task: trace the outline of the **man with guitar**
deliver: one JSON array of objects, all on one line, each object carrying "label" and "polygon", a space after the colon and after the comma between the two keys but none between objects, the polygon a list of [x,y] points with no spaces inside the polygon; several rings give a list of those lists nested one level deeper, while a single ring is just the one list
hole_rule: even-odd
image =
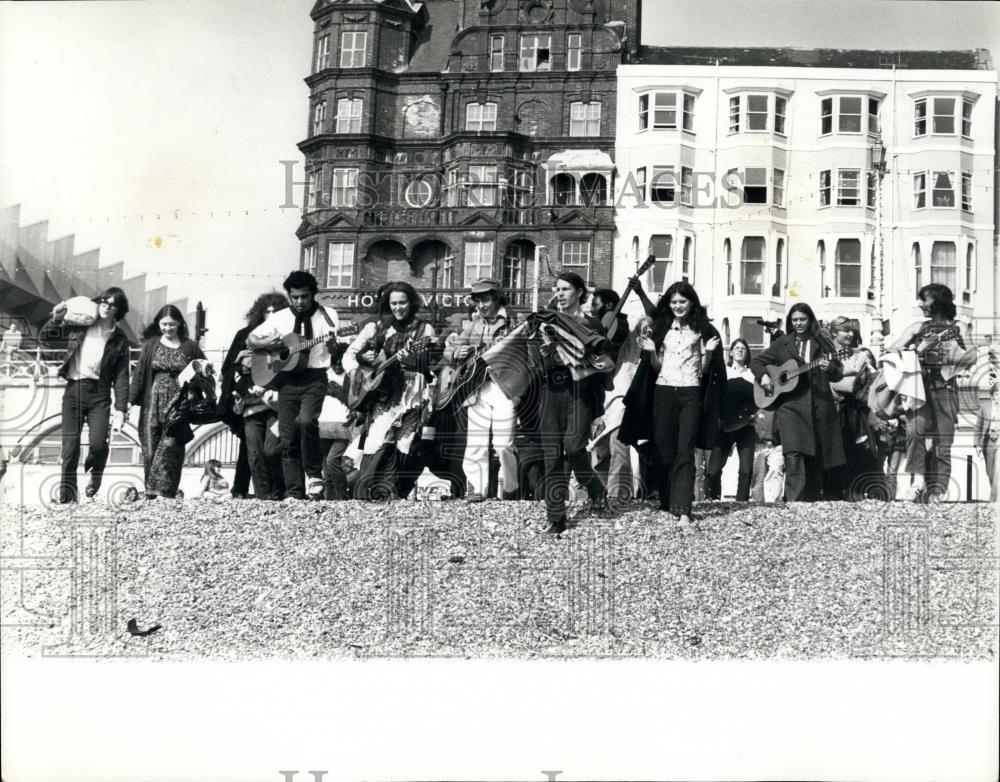
[{"label": "man with guitar", "polygon": [[470,293],[475,309],[472,320],[463,328],[457,340],[446,348],[444,358],[445,367],[439,376],[438,407],[443,403],[468,407],[467,443],[462,467],[468,482],[467,502],[479,502],[486,498],[490,472],[489,455],[490,432],[499,461],[503,490],[500,499],[516,496],[518,488],[518,465],[513,446],[516,420],[515,404],[489,376],[489,371],[480,359],[483,353],[508,334],[516,325],[516,319],[508,312],[500,281],[484,278],[472,284]]},{"label": "man with guitar", "polygon": [[274,313],[247,336],[247,346],[270,356],[279,356],[281,368],[269,383],[261,382],[261,373],[269,374],[267,365],[254,366],[254,382],[261,386],[269,385],[278,391],[278,421],[286,499],[321,498],[323,493],[323,460],[320,441],[318,419],[327,390],[327,372],[331,364],[330,348],[337,338],[338,317],[335,311],[319,304],[315,299],[318,287],[315,277],[308,272],[297,270],[288,275],[283,284],[290,307]]},{"label": "man with guitar", "polygon": [[786,321],[786,335],[776,339],[765,351],[753,357],[749,366],[758,386],[754,400],[760,408],[773,408],[775,425],[784,451],[786,501],[816,501],[821,495],[823,471],[843,464],[845,459],[843,440],[837,411],[830,384],[843,378],[842,365],[835,355],[835,347],[821,331],[811,306],[798,302],[790,308]]},{"label": "man with guitar", "polygon": [[932,283],[922,287],[918,293],[918,303],[926,320],[909,325],[888,350],[915,349],[921,364],[926,403],[915,410],[906,412],[907,447],[906,454],[906,471],[912,475],[912,483],[906,496],[907,500],[938,499],[947,494],[951,470],[951,453],[958,413],[958,392],[954,377],[958,354],[965,349],[962,324],[955,320],[956,311],[953,292],[944,284]]}]

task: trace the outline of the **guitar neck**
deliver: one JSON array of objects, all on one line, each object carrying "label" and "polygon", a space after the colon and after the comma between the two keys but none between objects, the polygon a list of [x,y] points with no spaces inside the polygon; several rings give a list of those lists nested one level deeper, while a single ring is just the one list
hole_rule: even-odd
[{"label": "guitar neck", "polygon": [[[794,370],[790,371],[787,375],[789,378],[794,377],[809,371],[814,368],[818,367],[819,365],[826,357],[821,355],[819,358],[815,359],[804,365]],[[841,355],[838,352],[836,356]]]}]

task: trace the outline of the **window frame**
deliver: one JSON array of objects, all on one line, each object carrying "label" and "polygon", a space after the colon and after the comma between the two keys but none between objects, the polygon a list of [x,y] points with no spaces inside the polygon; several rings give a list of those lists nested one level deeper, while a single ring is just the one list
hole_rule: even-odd
[{"label": "window frame", "polygon": [[[504,53],[505,39],[503,34],[494,34],[490,36],[489,45],[489,68],[490,72],[501,72],[505,71]],[[499,62],[496,61],[499,56]]]},{"label": "window frame", "polygon": [[[602,106],[602,101],[575,101],[570,103],[569,137],[597,137],[601,136]],[[582,116],[573,117],[578,109]],[[596,106],[596,117],[590,116]],[[590,132],[596,122],[596,133]]]},{"label": "window frame", "polygon": [[[955,183],[954,172],[945,170],[933,170],[928,172],[931,181],[930,186],[930,205],[932,209],[953,209],[960,204],[957,196]],[[950,193],[951,204],[936,204],[938,192],[945,193]],[[937,185],[939,174],[946,177],[950,187],[940,189]]]},{"label": "window frame", "polygon": [[[490,279],[493,275],[493,267],[495,260],[495,241],[491,239],[480,240],[472,239],[465,239],[463,243],[463,283],[467,286],[476,280],[486,277]],[[475,263],[470,263],[470,250],[472,246],[476,246]],[[482,251],[489,246],[489,263],[484,262],[485,253]],[[472,268],[476,269],[475,274],[469,274]],[[488,269],[484,274],[483,269]]]},{"label": "window frame", "polygon": [[[980,95],[960,90],[928,90],[911,94],[913,102],[913,138],[939,137],[944,138],[953,137],[972,141],[974,106]],[[950,112],[943,109],[944,102],[951,102],[952,106]]]},{"label": "window frame", "polygon": [[638,203],[643,204],[647,202],[647,166],[641,166],[636,168],[636,177],[635,182],[640,195]]},{"label": "window frame", "polygon": [[972,214],[973,210],[973,194],[972,173],[963,171],[961,174],[961,188],[960,211]]},{"label": "window frame", "polygon": [[[359,168],[353,167],[337,167],[332,169],[330,196],[330,206],[338,208],[357,208]],[[337,193],[342,193],[344,203],[338,203]],[[344,181],[343,186],[338,187],[338,181]],[[339,179],[345,175],[347,179]]]},{"label": "window frame", "polygon": [[[468,132],[495,132],[497,128],[498,103],[492,101],[488,101],[481,103],[473,101],[466,104],[465,130]],[[492,107],[492,119],[488,119],[486,116],[489,112]],[[471,115],[477,111],[479,116],[476,120]],[[481,126],[477,128],[471,127],[475,122]],[[492,127],[483,127],[488,123],[492,124]]]},{"label": "window frame", "polygon": [[[530,33],[521,35],[519,41],[519,57],[518,68],[519,72],[552,72],[552,50],[551,45],[552,35],[548,33]],[[544,62],[539,63],[539,54],[543,50],[549,52]],[[531,67],[526,67],[526,63],[530,60]],[[543,41],[547,42],[545,46],[539,45]],[[526,46],[530,40],[530,45]]]},{"label": "window frame", "polygon": [[582,62],[582,34],[578,33],[569,33],[567,36],[567,59],[566,70],[573,72],[581,70]]},{"label": "window frame", "polygon": [[912,178],[913,200],[913,210],[924,209],[927,207],[927,181],[928,171],[919,171],[913,173]]},{"label": "window frame", "polygon": [[[658,292],[665,289],[666,285],[671,281],[673,267],[675,240],[673,233],[657,234],[650,235],[649,244],[649,253],[655,260],[649,272],[649,287]],[[667,251],[665,255],[657,254],[656,249],[657,240],[661,240],[661,243]],[[662,271],[662,277],[657,273]],[[659,275],[660,281],[656,282]]]},{"label": "window frame", "polygon": [[[327,264],[326,287],[334,289],[352,289],[354,285],[354,271],[356,246],[355,242],[344,242],[331,239],[327,244]],[[341,248],[350,247],[349,252],[345,258],[342,250],[339,250],[338,265],[339,273],[337,278],[341,280],[339,284],[331,284],[331,273],[333,265],[333,247]],[[342,282],[344,277],[348,278],[346,284]]]},{"label": "window frame", "polygon": [[317,43],[316,56],[314,62],[314,74],[323,70],[329,67],[330,51],[330,34],[324,34],[317,39]]},{"label": "window frame", "polygon": [[[566,239],[561,242],[560,251],[561,268],[565,270],[573,270],[586,269],[586,273],[577,272],[585,280],[589,281],[592,261],[592,244],[590,240],[584,239]],[[567,260],[568,251],[575,245],[585,248],[586,260],[586,264],[576,263]]]},{"label": "window frame", "polygon": [[[767,237],[762,235],[748,235],[742,237],[740,252],[740,295],[764,296],[765,287],[765,276],[767,269]],[[746,285],[748,269],[752,265],[759,268],[760,290],[755,291],[748,290]],[[747,254],[748,240],[759,240],[761,249],[760,258],[749,258]]]},{"label": "window frame", "polygon": [[[836,189],[836,205],[842,207],[854,207],[861,206],[862,202],[861,197],[861,169],[839,168],[837,170],[838,175]],[[849,198],[843,193],[854,190],[853,203],[847,203],[844,198]],[[849,175],[854,177],[854,183],[853,187],[845,183],[845,175]]]},{"label": "window frame", "polygon": [[[819,137],[840,135],[849,136],[871,136],[879,134],[881,125],[880,116],[883,99],[864,92],[846,91],[826,92],[820,95],[820,120]],[[842,104],[843,100],[858,100],[859,104],[857,112],[844,112]],[[858,130],[843,129],[844,118],[857,118]],[[875,111],[871,112],[874,104]]]},{"label": "window frame", "polygon": [[[863,277],[864,267],[862,260],[863,250],[863,243],[860,238],[848,236],[837,238],[834,250],[834,296],[838,298],[846,298],[857,299],[862,298],[864,291],[864,281]],[[841,270],[848,267],[857,269],[857,295],[844,293],[842,287]],[[857,242],[857,262],[852,261],[846,262],[842,260],[841,251],[841,245],[846,242]]]},{"label": "window frame", "polygon": [[[339,98],[337,101],[337,109],[335,127],[335,133],[339,134],[356,133],[362,133],[363,98]],[[345,120],[342,114],[342,108],[343,104],[347,104],[346,120],[347,126],[346,130],[342,129],[342,124]],[[352,129],[351,125],[356,123],[357,129]]]},{"label": "window frame", "polygon": [[[755,89],[738,90],[729,96],[728,135],[741,133],[768,133],[787,138],[787,122],[791,92],[771,90],[763,90]],[[751,98],[765,98],[765,112],[758,110],[751,112],[750,107]],[[763,114],[765,118],[764,128],[750,128],[750,115],[759,116]],[[778,110],[778,100],[782,101],[780,116]],[[781,130],[777,129],[779,115]]]},{"label": "window frame", "polygon": [[[471,207],[479,208],[494,207],[499,205],[498,191],[499,185],[499,168],[497,164],[469,164],[467,171],[466,188],[466,204]],[[478,198],[479,194],[488,194],[488,202]],[[472,203],[474,194],[479,203]]]},{"label": "window frame", "polygon": [[[649,184],[649,203],[661,203],[676,204],[677,194],[677,178],[675,165],[663,165],[661,166],[653,166]],[[669,172],[672,184],[669,188],[665,186],[657,184],[659,179]],[[654,197],[654,193],[658,193],[661,190],[665,192],[669,190],[672,196],[668,199],[658,198]]]},{"label": "window frame", "polygon": [[[638,94],[638,132],[657,131],[682,131],[686,133],[694,134],[694,115],[699,89],[678,87],[676,88],[645,89]],[[672,113],[673,121],[657,118],[658,113],[666,115]],[[668,99],[673,101],[672,105],[659,103],[661,96],[665,102]]]},{"label": "window frame", "polygon": [[318,265],[318,251],[316,242],[308,245],[303,245],[303,261],[302,270],[314,275]]},{"label": "window frame", "polygon": [[[956,241],[940,239],[932,242],[930,257],[929,274],[930,283],[940,283],[948,286],[952,291],[960,290],[957,285],[959,276],[958,257],[958,245]],[[940,245],[943,249],[945,245],[950,245],[952,250],[952,264],[949,266],[942,266],[935,263],[937,254],[936,250]],[[948,281],[946,273],[944,280],[938,279],[943,275],[939,274],[941,269],[950,270],[952,279]]]},{"label": "window frame", "polygon": [[324,126],[326,119],[327,100],[324,99],[314,104],[312,124],[312,136],[320,135],[324,133]]},{"label": "window frame", "polygon": [[[339,67],[343,69],[364,68],[367,57],[367,47],[368,31],[354,31],[348,30],[341,32]],[[348,36],[351,36],[351,45],[347,46]],[[355,61],[360,54],[360,63],[356,64]],[[357,46],[358,37],[360,35],[361,45]],[[349,61],[345,63],[345,57]]]},{"label": "window frame", "polygon": [[827,169],[819,171],[819,208],[824,208],[832,206],[833,202],[833,183],[832,174],[835,169]]}]

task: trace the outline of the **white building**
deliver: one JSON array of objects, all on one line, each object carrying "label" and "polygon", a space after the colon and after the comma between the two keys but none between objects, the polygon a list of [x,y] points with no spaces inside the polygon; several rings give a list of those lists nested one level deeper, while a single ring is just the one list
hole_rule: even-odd
[{"label": "white building", "polygon": [[[883,68],[639,64],[618,68],[616,221],[613,287],[621,291],[638,263],[652,253],[658,260],[643,281],[648,290],[660,292],[676,279],[693,282],[726,342],[741,335],[757,348],[768,342],[756,320],[782,318],[794,302],[807,301],[823,321],[842,314],[859,320],[866,343],[871,335],[879,288],[879,233],[884,261],[881,311],[889,338],[920,313],[915,306],[915,290],[929,282],[943,282],[955,291],[960,319],[971,323],[974,335],[997,334],[998,301],[994,246],[997,73],[990,69],[946,70]],[[886,171],[880,183],[871,150],[882,141]],[[637,315],[639,303],[632,301],[624,311]]]}]

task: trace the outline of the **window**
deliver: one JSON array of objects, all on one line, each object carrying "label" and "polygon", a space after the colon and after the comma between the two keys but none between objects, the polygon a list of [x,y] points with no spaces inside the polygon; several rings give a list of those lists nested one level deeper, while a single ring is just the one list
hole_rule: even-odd
[{"label": "window", "polygon": [[590,275],[590,250],[591,246],[589,241],[564,241],[562,244],[562,268],[570,270],[576,270],[584,280],[588,280]]},{"label": "window", "polygon": [[838,133],[860,133],[862,129],[861,114],[861,109],[862,99],[859,97],[839,97]]},{"label": "window", "polygon": [[962,137],[971,138],[973,100],[964,99],[962,105]]},{"label": "window", "polygon": [[918,293],[923,286],[923,273],[921,249],[919,243],[915,242],[912,246],[911,251],[911,257],[914,271],[915,285],[915,289]]},{"label": "window", "polygon": [[560,206],[569,206],[577,204],[577,184],[575,179],[569,174],[561,173],[551,179],[552,192],[553,196],[553,204]]},{"label": "window", "polygon": [[768,96],[764,95],[749,95],[747,98],[747,129],[751,131],[766,131],[768,118]]},{"label": "window", "polygon": [[843,95],[839,96],[821,98],[821,112],[820,116],[821,126],[820,134],[825,135],[833,133],[850,134],[866,132],[875,134],[879,129],[878,116],[880,103],[878,99],[852,95]]},{"label": "window", "polygon": [[601,123],[601,102],[575,102],[570,104],[570,136],[599,136]]},{"label": "window", "polygon": [[743,193],[743,199],[744,203],[767,204],[767,168],[746,168],[744,172]]},{"label": "window", "polygon": [[681,272],[682,280],[688,282],[693,282],[694,277],[692,263],[693,238],[689,237],[685,237],[682,252],[682,263]]},{"label": "window", "polygon": [[509,194],[509,203],[516,208],[524,208],[529,206],[531,202],[532,186],[532,181],[526,171],[515,170],[508,181]]},{"label": "window", "polygon": [[331,192],[331,205],[337,207],[355,207],[357,200],[357,189],[358,169],[334,168],[333,173]]},{"label": "window", "polygon": [[969,212],[973,212],[972,201],[972,174],[967,172],[962,172],[961,189],[961,207],[962,211]]},{"label": "window", "polygon": [[974,245],[970,243],[967,247],[966,257],[965,280],[965,290],[971,292],[974,288],[975,249]]},{"label": "window", "polygon": [[675,198],[675,189],[676,179],[674,169],[671,165],[667,167],[654,167],[650,187],[650,201],[657,203],[673,203]]},{"label": "window", "polygon": [[932,205],[935,207],[954,207],[956,203],[954,185],[951,172],[939,171],[932,172],[933,187],[932,192]]},{"label": "window", "polygon": [[654,93],[653,125],[654,129],[677,129],[677,97],[676,93]]},{"label": "window", "polygon": [[920,99],[915,101],[914,108],[914,136],[922,136],[926,135],[927,129],[927,103],[926,99]]},{"label": "window", "polygon": [[780,96],[775,96],[775,109],[774,132],[781,135],[785,135],[786,114],[787,104],[787,98]]},{"label": "window", "polygon": [[638,199],[638,203],[645,203],[646,199],[647,167],[639,167],[636,171],[636,187],[639,195]]},{"label": "window", "polygon": [[321,71],[329,66],[329,44],[330,42],[329,35],[324,35],[318,39],[316,52],[315,71]]},{"label": "window", "polygon": [[773,204],[780,207],[783,206],[784,190],[784,171],[779,169],[774,169],[773,180]]},{"label": "window", "polygon": [[439,267],[440,275],[440,284],[443,289],[449,289],[454,287],[454,256],[449,254],[441,258]]},{"label": "window", "polygon": [[470,165],[468,171],[468,205],[476,207],[481,206],[496,206],[497,165]]},{"label": "window", "polygon": [[694,108],[695,96],[688,94],[683,94],[683,130],[693,132],[694,112]]},{"label": "window", "polygon": [[313,120],[313,134],[316,135],[324,132],[324,126],[325,122],[327,105],[326,101],[321,101],[314,105]]},{"label": "window", "polygon": [[867,208],[874,208],[876,205],[876,175],[872,173],[868,173],[866,176],[867,186],[866,190],[867,194],[866,201]]},{"label": "window", "polygon": [[763,290],[763,280],[765,261],[765,242],[764,237],[745,237],[742,242],[741,257],[741,293],[746,294],[761,294]]},{"label": "window", "polygon": [[835,295],[842,297],[861,297],[861,243],[859,239],[841,239],[837,241],[835,260]]},{"label": "window", "polygon": [[820,172],[819,183],[819,205],[822,207],[831,205],[831,170],[825,170]]},{"label": "window", "polygon": [[926,207],[926,172],[921,172],[913,175],[914,209],[921,209]]},{"label": "window", "polygon": [[639,95],[639,129],[640,131],[648,129],[649,119],[649,95]]},{"label": "window", "polygon": [[569,34],[567,37],[567,71],[577,71],[581,69],[582,36],[579,34]]},{"label": "window", "polygon": [[495,131],[497,128],[497,103],[468,103],[466,109],[466,130],[479,132],[486,131]]},{"label": "window", "polygon": [[956,102],[954,98],[947,98],[935,97],[933,100],[932,133],[937,134],[955,134],[955,117],[954,115]]},{"label": "window", "polygon": [[336,133],[361,133],[361,127],[362,101],[359,97],[352,99],[339,99],[337,105],[336,128]]},{"label": "window", "polygon": [[340,68],[357,68],[364,67],[366,50],[367,36],[367,32],[343,32],[341,36],[340,63]]},{"label": "window", "polygon": [[457,206],[459,201],[458,173],[458,169],[449,169],[446,190],[446,206]]},{"label": "window", "polygon": [[504,36],[500,35],[494,35],[490,37],[490,71],[495,72],[502,72],[504,69]]},{"label": "window", "polygon": [[930,277],[930,282],[944,284],[954,291],[957,287],[956,277],[957,273],[956,246],[954,242],[944,241],[935,241],[932,246]]},{"label": "window", "polygon": [[740,323],[739,336],[746,340],[750,347],[752,352],[762,351],[765,347],[765,333],[762,325],[757,322],[758,318],[754,316],[740,318]]},{"label": "window", "polygon": [[303,261],[302,270],[314,275],[315,275],[317,264],[317,249],[316,245],[310,245],[303,248]]},{"label": "window", "polygon": [[840,206],[856,206],[860,205],[860,171],[853,169],[838,169],[837,204]]},{"label": "window", "polygon": [[672,262],[673,235],[651,235],[649,247],[650,254],[656,259],[651,270],[651,283],[653,291],[662,291],[670,277],[670,266]]},{"label": "window", "polygon": [[777,243],[775,273],[774,283],[772,287],[772,297],[780,297],[782,286],[782,275],[784,256],[784,251],[785,243],[784,239],[778,239]]},{"label": "window", "polygon": [[639,255],[639,242],[638,237],[633,237],[631,244],[631,252],[632,260],[638,265],[640,260]]},{"label": "window", "polygon": [[465,241],[464,246],[464,282],[466,286],[479,279],[492,277],[492,273],[494,249],[494,243],[491,239],[486,241]]},{"label": "window", "polygon": [[327,288],[353,288],[353,274],[355,245],[351,242],[329,242],[327,257]]},{"label": "window", "polygon": [[693,204],[693,170],[688,167],[682,167],[681,186],[681,203],[690,206]]},{"label": "window", "polygon": [[729,126],[729,133],[735,133],[740,131],[740,97],[730,97]]},{"label": "window", "polygon": [[320,180],[318,172],[311,172],[308,176],[308,206],[314,208],[319,208],[320,204]]},{"label": "window", "polygon": [[607,181],[603,175],[598,173],[587,173],[580,178],[579,185],[580,201],[583,206],[604,206],[607,199]]},{"label": "window", "polygon": [[729,97],[729,133],[736,133],[741,131],[762,132],[771,130],[779,134],[785,134],[785,121],[787,109],[787,97],[771,94],[748,94]]},{"label": "window", "polygon": [[547,35],[528,35],[522,37],[520,43],[520,70],[529,72],[536,71],[550,71],[551,37]]},{"label": "window", "polygon": [[880,132],[879,113],[880,101],[874,98],[868,98],[868,133],[876,133]]},{"label": "window", "polygon": [[726,290],[728,296],[734,294],[732,260],[732,251],[730,239],[725,239],[723,244],[726,269]]},{"label": "window", "polygon": [[509,245],[507,254],[504,258],[501,280],[503,287],[507,290],[524,287],[525,282],[524,275],[529,257],[529,250],[523,243],[515,242]]}]

